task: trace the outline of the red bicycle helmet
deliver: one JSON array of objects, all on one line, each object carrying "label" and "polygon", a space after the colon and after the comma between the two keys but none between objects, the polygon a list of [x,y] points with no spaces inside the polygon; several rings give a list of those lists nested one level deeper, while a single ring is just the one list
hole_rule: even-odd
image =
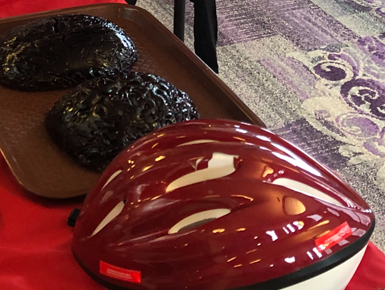
[{"label": "red bicycle helmet", "polygon": [[333,173],[303,152],[269,131],[249,124],[225,120],[197,120],[168,126],[142,138],[117,157],[104,172],[98,184],[87,197],[74,229],[73,252],[80,265],[93,277],[109,285],[119,286],[123,289],[170,290],[278,289],[303,290],[316,289],[341,290],[347,285],[361,260],[374,227],[374,215],[363,199]]}]

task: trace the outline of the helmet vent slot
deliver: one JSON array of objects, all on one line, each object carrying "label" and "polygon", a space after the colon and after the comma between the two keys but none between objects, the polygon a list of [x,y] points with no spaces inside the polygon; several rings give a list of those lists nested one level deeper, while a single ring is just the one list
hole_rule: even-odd
[{"label": "helmet vent slot", "polygon": [[180,232],[187,231],[191,229],[195,228],[212,221],[216,219],[217,218],[212,218],[208,219],[205,219],[188,225],[184,227],[179,229],[178,232],[178,233]]},{"label": "helmet vent slot", "polygon": [[313,187],[298,181],[292,179],[286,178],[278,178],[272,182],[273,184],[285,187],[292,190],[300,192],[308,196],[311,196],[317,199],[325,201],[339,206],[343,206],[343,204],[331,196]]},{"label": "helmet vent slot", "polygon": [[122,212],[125,205],[125,201],[122,201],[118,203],[106,216],[96,228],[92,234],[91,236],[93,236],[97,234],[99,232],[108,224],[114,219]]},{"label": "helmet vent slot", "polygon": [[194,171],[179,178],[170,183],[166,189],[167,193],[186,186],[210,180],[214,180],[228,176],[235,172],[236,170],[234,163],[234,159],[238,157],[237,155],[232,155],[216,152],[214,152],[212,157],[208,163],[208,167],[204,169]]},{"label": "helmet vent slot", "polygon": [[209,210],[197,213],[196,213],[185,218],[180,221],[171,228],[168,233],[171,234],[179,233],[180,232],[187,231],[213,221],[226,215],[230,213],[230,209],[222,208],[221,209],[217,209]]},{"label": "helmet vent slot", "polygon": [[110,176],[110,177],[106,182],[102,188],[103,189],[113,180],[123,171],[121,170],[119,170],[117,171]]}]

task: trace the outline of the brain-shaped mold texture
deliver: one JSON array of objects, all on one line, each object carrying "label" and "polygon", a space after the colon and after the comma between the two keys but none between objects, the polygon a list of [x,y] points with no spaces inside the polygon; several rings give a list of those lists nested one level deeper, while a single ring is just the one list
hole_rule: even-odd
[{"label": "brain-shaped mold texture", "polygon": [[13,89],[28,91],[43,91],[61,89],[72,87],[88,79],[100,76],[109,76],[121,72],[129,71],[131,67],[138,57],[137,51],[133,42],[121,28],[108,20],[98,17],[86,15],[58,15],[37,20],[15,27],[0,36],[0,84]]},{"label": "brain-shaped mold texture", "polygon": [[77,162],[90,169],[100,172],[111,162],[114,157],[134,141],[155,130],[170,124],[199,118],[199,114],[193,102],[186,93],[179,90],[172,84],[160,77],[151,74],[141,73],[131,73],[118,76],[96,78],[80,85],[56,102],[51,110],[47,114],[45,122],[48,133],[57,145],[71,156]]}]

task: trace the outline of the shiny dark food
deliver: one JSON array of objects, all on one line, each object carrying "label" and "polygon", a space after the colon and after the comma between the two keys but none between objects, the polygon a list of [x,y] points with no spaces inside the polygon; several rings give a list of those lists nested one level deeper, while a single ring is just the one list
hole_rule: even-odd
[{"label": "shiny dark food", "polygon": [[84,83],[60,99],[47,114],[45,122],[48,133],[56,143],[76,161],[89,169],[101,172],[111,162],[113,158],[131,143],[152,131],[170,124],[199,118],[199,114],[193,102],[186,93],[179,90],[172,84],[160,77],[151,74],[141,73],[131,73],[119,76],[97,78]]},{"label": "shiny dark food", "polygon": [[113,23],[103,18],[87,15],[58,15],[37,20],[15,27],[0,36],[0,84],[13,89],[28,91],[43,91],[61,89],[72,87],[88,79],[100,76],[107,76],[128,71],[139,56],[133,42],[123,30]]}]

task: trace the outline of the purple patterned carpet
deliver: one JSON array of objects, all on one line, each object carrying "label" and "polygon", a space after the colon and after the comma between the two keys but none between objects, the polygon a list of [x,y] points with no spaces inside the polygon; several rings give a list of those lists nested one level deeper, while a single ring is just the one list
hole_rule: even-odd
[{"label": "purple patterned carpet", "polygon": [[[369,202],[376,214],[377,226],[372,241],[385,252],[385,0],[217,0],[220,29],[218,47],[220,76],[267,125],[272,130],[301,148],[336,171]],[[139,5],[150,11],[167,26],[171,28],[173,0],[139,0]],[[190,3],[187,9],[187,45],[192,48],[192,8]]]}]

